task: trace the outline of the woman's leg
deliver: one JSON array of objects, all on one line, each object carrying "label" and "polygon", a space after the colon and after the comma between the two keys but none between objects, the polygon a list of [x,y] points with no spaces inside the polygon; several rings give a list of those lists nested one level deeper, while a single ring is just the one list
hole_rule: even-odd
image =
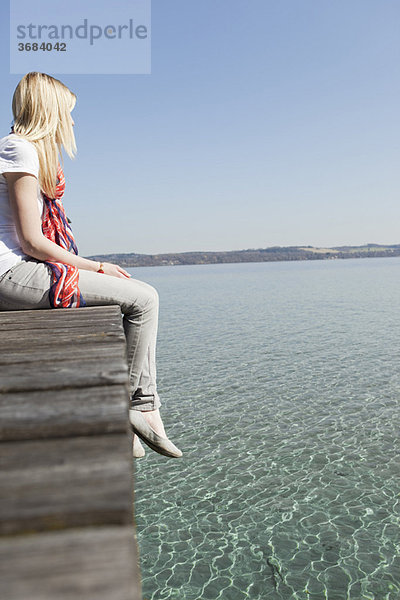
[{"label": "woman's leg", "polygon": [[29,310],[37,308],[50,308],[49,291],[51,280],[51,272],[50,267],[32,257],[32,260],[23,260],[10,269],[0,277],[0,310]]},{"label": "woman's leg", "polygon": [[159,303],[157,291],[147,283],[132,278],[123,279],[88,271],[79,270],[79,287],[85,301],[88,306],[111,304],[118,304],[123,314],[123,325],[127,343],[127,349],[131,403],[131,408],[143,411],[152,411],[158,409],[161,404],[156,387],[156,342],[158,323],[158,309]]},{"label": "woman's leg", "polygon": [[157,291],[147,283],[131,278],[123,279],[89,271],[79,270],[79,288],[87,305],[92,306],[110,304],[118,304],[123,314],[123,325],[127,343],[127,349],[130,387],[130,408],[143,412],[145,419],[153,430],[163,438],[167,438],[159,410],[161,403],[158,395],[156,383],[156,342],[158,323],[158,316],[159,300]]},{"label": "woman's leg", "polygon": [[37,309],[50,308],[49,295],[49,290],[51,282],[51,269],[44,263],[33,258],[30,260],[22,260],[0,277],[0,311],[12,310]]}]

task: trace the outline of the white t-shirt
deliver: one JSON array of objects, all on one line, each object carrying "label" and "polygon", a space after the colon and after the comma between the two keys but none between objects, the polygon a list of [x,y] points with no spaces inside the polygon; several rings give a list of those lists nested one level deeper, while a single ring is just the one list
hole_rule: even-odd
[{"label": "white t-shirt", "polygon": [[[32,174],[38,179],[39,169],[39,160],[36,148],[33,144],[16,134],[10,134],[0,139],[0,276],[3,274],[27,256],[22,250],[17,234],[12,214],[10,205],[7,181],[3,174],[9,172],[20,172]],[[39,214],[42,215],[43,207],[43,199],[38,181],[37,186],[37,197]]]}]

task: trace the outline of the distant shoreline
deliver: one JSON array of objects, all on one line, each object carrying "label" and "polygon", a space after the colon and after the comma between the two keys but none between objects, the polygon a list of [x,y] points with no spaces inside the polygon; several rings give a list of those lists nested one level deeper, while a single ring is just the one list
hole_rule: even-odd
[{"label": "distant shoreline", "polygon": [[276,246],[263,249],[251,249],[236,251],[168,253],[151,255],[132,253],[118,253],[93,255],[86,257],[93,260],[104,261],[116,263],[123,267],[160,266],[187,265],[268,262],[310,260],[322,260],[400,256],[400,244],[391,245],[368,244],[363,246],[346,246],[327,248],[321,248],[310,246],[298,246],[282,247]]}]

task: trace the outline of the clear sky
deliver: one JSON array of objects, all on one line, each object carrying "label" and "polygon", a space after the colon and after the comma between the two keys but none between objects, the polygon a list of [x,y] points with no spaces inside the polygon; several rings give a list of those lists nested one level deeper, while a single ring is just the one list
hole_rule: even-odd
[{"label": "clear sky", "polygon": [[[257,248],[279,245],[309,245],[324,246],[372,243],[400,243],[400,34],[400,2],[396,0],[152,0],[152,72],[148,75],[55,75],[76,93],[78,100],[73,113],[78,152],[74,162],[65,155],[66,191],[63,202],[70,218],[81,255],[117,252],[150,253]],[[1,75],[0,116],[2,136],[10,131],[12,94],[21,76],[9,74],[9,3],[1,0]],[[86,6],[103,5],[103,0],[80,2],[83,19]],[[36,0],[38,14],[42,2]]]}]

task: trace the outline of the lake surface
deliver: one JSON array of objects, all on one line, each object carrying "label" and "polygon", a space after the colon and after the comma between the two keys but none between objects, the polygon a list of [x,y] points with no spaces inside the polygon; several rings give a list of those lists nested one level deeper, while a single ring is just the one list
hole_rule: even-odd
[{"label": "lake surface", "polygon": [[157,353],[158,381],[164,421],[170,438],[184,451],[183,459],[166,459],[147,449],[145,458],[135,462],[135,506],[143,581],[143,595],[146,600],[225,600],[260,599],[396,600],[400,599],[400,411],[400,258],[163,267],[131,269],[133,276],[157,287],[161,303]]}]

